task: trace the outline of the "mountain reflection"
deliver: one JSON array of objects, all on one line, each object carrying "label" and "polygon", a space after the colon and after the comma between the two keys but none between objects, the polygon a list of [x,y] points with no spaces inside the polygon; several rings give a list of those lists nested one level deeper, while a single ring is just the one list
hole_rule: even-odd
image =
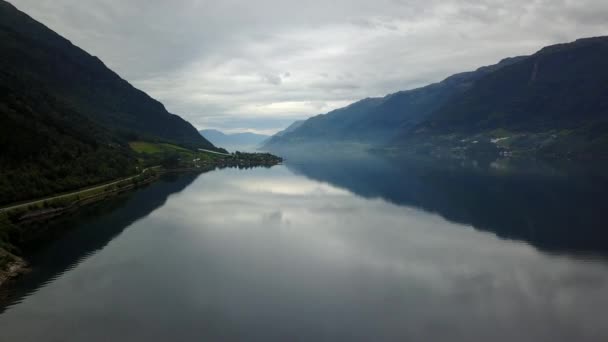
[{"label": "mountain reflection", "polygon": [[21,278],[0,292],[0,313],[30,294],[67,271],[75,267],[91,255],[102,249],[119,235],[134,222],[143,218],[153,211],[162,206],[170,195],[181,192],[196,179],[197,175],[192,174],[166,175],[159,181],[136,191],[123,194],[110,200],[101,202],[81,209],[74,215],[52,222],[53,226],[58,227],[67,232],[51,244],[43,248],[29,259],[33,267],[33,271]]},{"label": "mountain reflection", "polygon": [[499,237],[526,241],[542,250],[575,254],[608,256],[608,231],[604,228],[608,204],[604,197],[608,192],[608,180],[599,166],[584,168],[571,165],[550,165],[539,162],[508,160],[480,163],[473,161],[443,162],[411,159],[391,156],[353,155],[346,154],[309,158],[300,156],[288,158],[287,166],[293,171],[315,180],[327,182],[367,198],[379,197],[395,204],[414,207],[436,213],[453,222],[471,225],[478,229],[495,233]]}]

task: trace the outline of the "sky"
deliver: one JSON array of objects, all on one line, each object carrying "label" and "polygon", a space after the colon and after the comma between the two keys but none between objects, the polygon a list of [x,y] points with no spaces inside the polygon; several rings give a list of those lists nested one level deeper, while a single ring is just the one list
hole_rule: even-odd
[{"label": "sky", "polygon": [[215,128],[227,132],[247,131],[270,134],[284,128],[294,121],[330,111],[363,98],[380,96],[437,82],[452,74],[495,63],[506,57],[531,54],[547,45],[571,41],[578,38],[608,34],[608,0],[512,0],[508,1],[434,0],[163,0],[8,0],[17,7],[105,62],[108,66],[134,85],[164,103],[168,110],[183,117],[199,129]]}]

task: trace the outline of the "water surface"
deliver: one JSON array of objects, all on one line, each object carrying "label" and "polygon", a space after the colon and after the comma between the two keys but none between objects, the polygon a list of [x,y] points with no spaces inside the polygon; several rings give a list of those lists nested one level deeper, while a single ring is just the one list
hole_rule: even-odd
[{"label": "water surface", "polygon": [[608,309],[608,271],[603,206],[594,199],[604,194],[601,183],[590,186],[558,172],[507,174],[499,164],[491,172],[478,168],[435,168],[396,161],[327,161],[315,163],[305,162],[264,169],[214,171],[208,174],[175,176],[128,195],[86,210],[57,224],[70,228],[56,241],[38,251],[33,258],[34,271],[11,288],[0,319],[0,341],[192,341],[407,341],[605,341],[608,335],[605,319]]}]

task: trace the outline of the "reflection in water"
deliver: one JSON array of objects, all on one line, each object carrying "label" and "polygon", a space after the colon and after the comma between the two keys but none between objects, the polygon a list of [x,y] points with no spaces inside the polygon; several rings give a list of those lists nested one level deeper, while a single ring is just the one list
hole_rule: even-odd
[{"label": "reflection in water", "polygon": [[2,289],[0,308],[0,314],[8,307],[57,277],[75,267],[81,262],[91,255],[102,249],[132,223],[144,217],[165,203],[168,196],[181,191],[195,179],[196,175],[166,175],[159,181],[135,192],[129,192],[112,199],[89,206],[84,207],[73,216],[53,222],[54,226],[62,227],[69,232],[28,259],[32,266],[32,272],[20,279],[8,289]]},{"label": "reflection in water", "polygon": [[571,165],[556,169],[538,162],[506,161],[484,165],[465,166],[430,161],[357,155],[353,158],[334,156],[322,159],[292,160],[288,165],[290,169],[309,178],[329,183],[368,198],[379,197],[400,205],[411,206],[437,213],[448,220],[473,226],[478,229],[490,231],[502,237],[523,240],[545,250],[584,254],[608,255],[608,230],[606,226],[608,179],[602,168],[596,166],[585,169],[576,169]]},{"label": "reflection in water", "polygon": [[[0,340],[14,341],[107,341],[116,340],[145,341],[451,341],[606,341],[608,328],[604,322],[608,306],[608,265],[604,259],[582,259],[568,255],[547,254],[525,243],[498,238],[495,234],[472,229],[470,225],[446,220],[447,214],[434,207],[441,216],[409,206],[395,205],[377,197],[384,197],[396,203],[406,203],[379,193],[377,184],[356,177],[354,168],[341,176],[341,187],[299,176],[282,166],[269,169],[215,171],[200,176],[184,190],[170,197],[166,203],[133,223],[100,250],[53,277],[0,315]],[[412,188],[399,188],[433,198],[428,185],[403,178]],[[130,199],[134,202],[147,201],[153,194]],[[124,209],[128,211],[127,204],[109,215],[118,215]],[[88,230],[93,220],[76,229]],[[419,201],[421,208],[433,201]],[[351,190],[369,197],[355,196]],[[453,206],[469,206],[457,201]]]}]

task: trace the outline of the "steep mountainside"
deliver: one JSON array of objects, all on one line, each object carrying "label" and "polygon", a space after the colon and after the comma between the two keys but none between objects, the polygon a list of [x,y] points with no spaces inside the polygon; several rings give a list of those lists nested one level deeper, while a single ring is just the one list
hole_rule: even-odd
[{"label": "steep mountainside", "polygon": [[124,138],[159,139],[190,146],[212,148],[213,146],[201,136],[192,125],[175,115],[168,113],[162,104],[131,85],[105,66],[98,58],[90,55],[43,25],[37,22],[8,3],[0,0],[0,70],[26,83],[44,87],[48,94],[69,107]]},{"label": "steep mountainside", "polygon": [[608,157],[608,36],[576,40],[572,43],[556,45],[544,48],[532,56],[507,59],[497,65],[450,77],[442,82],[414,90],[396,93],[381,99],[366,99],[341,109],[309,119],[294,131],[281,137],[273,137],[268,145],[271,150],[313,143],[355,142],[378,147],[395,147],[407,152],[444,155],[497,154],[524,154],[584,158]]},{"label": "steep mountainside", "polygon": [[476,82],[473,87],[461,96],[450,99],[437,111],[431,116],[423,126],[433,130],[446,132],[457,131],[463,132],[497,128],[534,131],[548,129],[564,129],[576,127],[585,122],[606,121],[608,112],[608,37],[581,39],[569,44],[563,44],[547,47],[526,59],[490,74]]},{"label": "steep mountainside", "polygon": [[8,75],[5,70],[0,70],[0,204],[35,198],[106,181],[135,172],[135,160],[128,149],[106,131],[69,107],[59,102],[51,95],[34,84],[24,83]]},{"label": "steep mountainside", "polygon": [[127,144],[131,140],[166,141],[185,146],[215,148],[188,123],[177,116],[167,113],[161,104],[133,87],[93,57],[4,1],[0,1],[0,205],[39,197],[90,185],[135,173],[137,160]]},{"label": "steep mountainside", "polygon": [[480,143],[500,139],[499,147],[509,150],[528,150],[545,154],[593,157],[608,157],[608,36],[578,40],[572,43],[547,47],[526,59],[490,74],[476,82],[473,87],[460,96],[449,99],[443,106],[412,131],[403,131],[394,144],[405,146],[419,144],[419,140],[428,141],[433,138],[435,143],[454,145],[454,138],[473,137]]},{"label": "steep mountainside", "polygon": [[454,75],[441,82],[417,89],[395,93],[382,98],[368,98],[325,114],[312,117],[290,132],[272,138],[267,145],[270,147],[291,144],[314,142],[351,142],[371,144],[383,144],[391,140],[401,131],[413,127],[419,123],[451,97],[462,93],[472,86],[473,82],[487,74],[525,58],[518,57],[504,60],[495,65],[484,67],[472,72],[467,72]]}]

